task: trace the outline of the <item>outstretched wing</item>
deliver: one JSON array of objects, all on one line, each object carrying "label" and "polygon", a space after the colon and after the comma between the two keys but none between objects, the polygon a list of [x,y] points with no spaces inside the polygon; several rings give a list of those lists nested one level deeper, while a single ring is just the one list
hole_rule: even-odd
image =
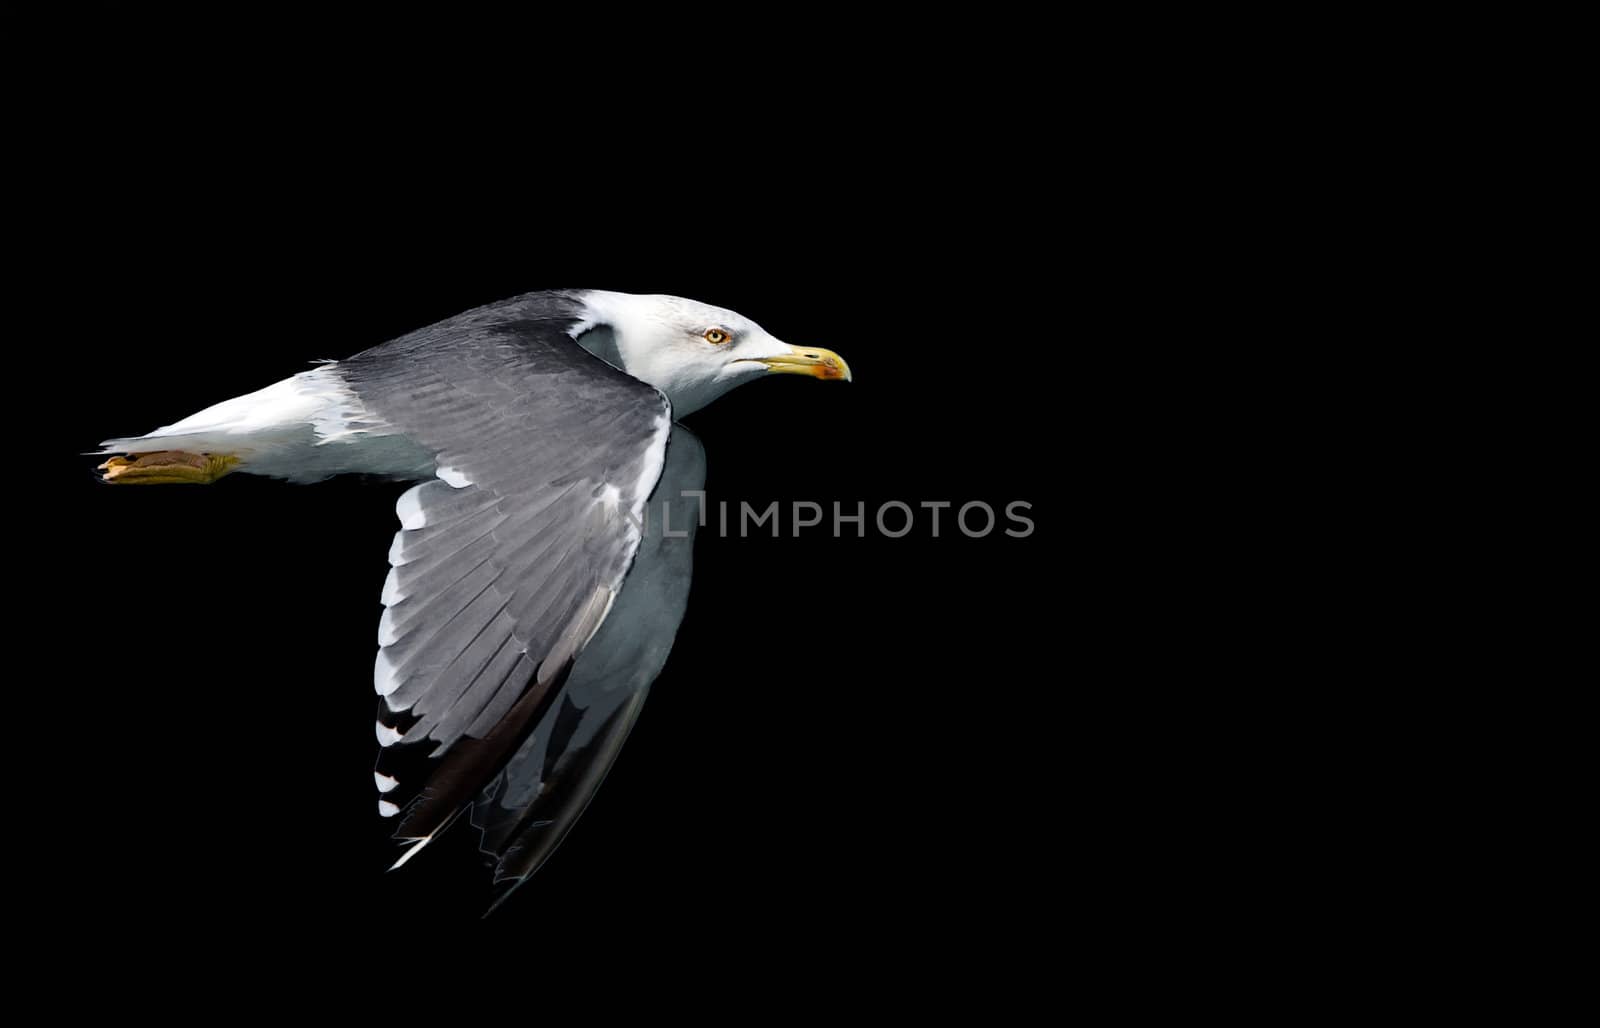
[{"label": "outstretched wing", "polygon": [[613,606],[642,538],[645,505],[664,464],[671,424],[669,404],[659,392],[589,355],[568,337],[572,312],[559,296],[546,296],[474,310],[339,363],[338,372],[373,420],[376,431],[403,435],[437,456],[437,478],[410,489],[396,503],[401,526],[390,552],[391,571],[384,588],[374,686],[383,699],[376,731],[383,749],[376,774],[380,814],[400,817],[396,838],[425,842],[454,819],[545,718],[566,676]]},{"label": "outstretched wing", "polygon": [[703,510],[704,459],[702,446],[685,428],[673,426],[664,472],[651,499],[642,543],[609,618],[580,657],[545,717],[474,803],[470,820],[482,832],[481,850],[494,861],[497,904],[535,872],[566,835],[607,774],[639,714],[650,686],[667,659],[687,604],[692,568],[693,534]]}]

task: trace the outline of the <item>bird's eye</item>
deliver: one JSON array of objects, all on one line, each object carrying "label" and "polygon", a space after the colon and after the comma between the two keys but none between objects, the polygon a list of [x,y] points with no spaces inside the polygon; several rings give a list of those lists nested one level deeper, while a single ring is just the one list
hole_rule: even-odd
[{"label": "bird's eye", "polygon": [[709,342],[715,345],[720,345],[728,342],[731,337],[730,333],[720,328],[709,328],[704,333],[704,338]]}]

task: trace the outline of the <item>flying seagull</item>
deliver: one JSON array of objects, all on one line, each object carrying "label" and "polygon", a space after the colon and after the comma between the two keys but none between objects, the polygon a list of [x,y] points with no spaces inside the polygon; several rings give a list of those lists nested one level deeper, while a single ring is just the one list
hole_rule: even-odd
[{"label": "flying seagull", "polygon": [[778,372],[849,381],[847,363],[830,350],[789,346],[734,311],[676,297],[596,291],[532,292],[481,307],[212,407],[144,436],[106,440],[100,470],[108,484],[209,483],[236,470],[303,483],[354,472],[419,482],[396,501],[400,528],[390,549],[375,667],[378,814],[396,820],[395,838],[409,845],[393,866],[410,860],[465,810],[494,869],[495,908],[549,856],[587,805],[618,753],[668,655],[685,609],[705,465],[702,444],[675,421],[744,382]]}]

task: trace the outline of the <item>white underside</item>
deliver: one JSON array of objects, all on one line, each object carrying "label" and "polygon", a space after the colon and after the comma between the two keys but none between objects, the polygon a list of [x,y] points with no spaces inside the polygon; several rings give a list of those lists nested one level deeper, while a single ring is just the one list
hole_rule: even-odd
[{"label": "white underside", "polygon": [[405,437],[390,433],[386,425],[367,411],[339,376],[336,364],[326,364],[245,395],[226,400],[143,436],[105,440],[101,453],[114,454],[176,450],[194,453],[230,454],[241,458],[237,470],[302,482],[316,481],[342,473],[365,473],[404,478],[424,478],[435,474],[434,458]]}]

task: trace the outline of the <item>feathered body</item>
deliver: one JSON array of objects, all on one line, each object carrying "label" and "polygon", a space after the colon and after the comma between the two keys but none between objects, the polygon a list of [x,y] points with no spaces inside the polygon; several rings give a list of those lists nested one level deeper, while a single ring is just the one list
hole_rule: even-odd
[{"label": "feathered body", "polygon": [[668,655],[688,598],[693,537],[706,464],[701,444],[672,418],[761,373],[798,370],[824,378],[849,377],[836,354],[787,347],[736,313],[676,298],[544,291],[490,304],[197,413],[147,435],[106,441],[107,478],[116,482],[206,481],[235,470],[309,483],[348,471],[419,481],[399,499],[375,665],[378,811],[397,820],[396,838],[412,844],[396,864],[403,863],[468,810],[504,895],[531,875],[561,840],[610,768]]}]

